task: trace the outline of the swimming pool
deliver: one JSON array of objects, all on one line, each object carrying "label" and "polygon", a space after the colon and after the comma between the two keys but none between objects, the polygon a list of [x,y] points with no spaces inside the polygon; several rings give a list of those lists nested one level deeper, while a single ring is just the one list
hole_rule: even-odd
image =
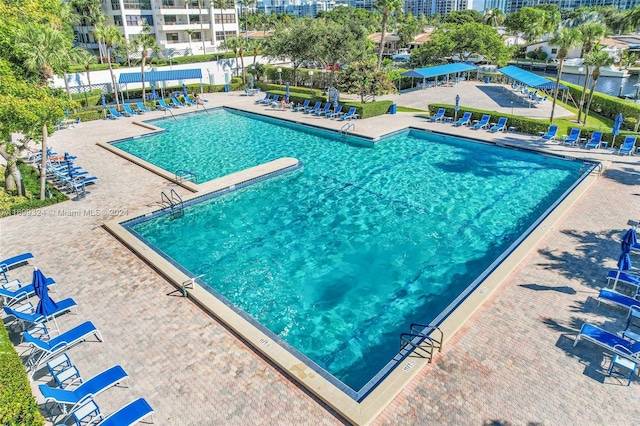
[{"label": "swimming pool", "polygon": [[[376,384],[375,376],[388,367],[398,350],[398,337],[413,321],[427,324],[439,317],[475,280],[579,179],[582,163],[412,130],[399,133],[378,142],[342,138],[331,133],[285,125],[269,120],[221,110],[210,116],[200,114],[169,122],[154,122],[168,129],[167,133],[117,144],[166,168],[187,168],[209,179],[284,156],[300,158],[305,168],[219,197],[205,198],[187,207],[183,218],[172,220],[166,215],[138,218],[125,225],[140,237],[204,282],[301,355],[344,384],[352,398],[360,398]],[[184,162],[194,152],[199,161]],[[222,124],[226,129],[211,128]]]}]

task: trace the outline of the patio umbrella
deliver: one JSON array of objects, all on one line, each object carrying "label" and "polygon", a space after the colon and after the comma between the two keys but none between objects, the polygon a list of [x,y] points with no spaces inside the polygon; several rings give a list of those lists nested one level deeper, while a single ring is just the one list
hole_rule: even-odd
[{"label": "patio umbrella", "polygon": [[[43,273],[37,268],[34,270],[32,282],[36,294],[40,299],[40,300],[36,308],[36,313],[46,317],[57,310],[57,305],[49,296],[46,282],[47,280]],[[58,327],[54,317],[54,323],[56,326],[56,330]]]},{"label": "patio umbrella", "polygon": [[621,272],[631,269],[632,265],[629,253],[630,253],[631,248],[637,241],[635,228],[630,228],[623,234],[621,244],[621,254],[617,263],[618,269],[615,280],[614,281],[613,290],[615,290]]},{"label": "patio umbrella", "polygon": [[455,120],[457,120],[457,114],[460,108],[460,96],[458,95],[456,95],[455,102],[455,110],[454,117],[455,115]]},{"label": "patio umbrella", "polygon": [[106,108],[107,108],[105,96],[104,94],[101,94],[101,101],[103,109],[103,112],[105,115],[106,118]]},{"label": "patio umbrella", "polygon": [[186,98],[188,96],[186,84],[183,83],[182,86],[183,90],[183,94],[185,97]]},{"label": "patio umbrella", "polygon": [[616,135],[618,135],[623,121],[623,117],[622,113],[619,113],[616,117],[614,123],[612,131],[613,137],[612,148],[616,140],[615,139]]},{"label": "patio umbrella", "polygon": [[254,87],[254,75],[252,74],[250,74],[250,88],[253,89]]},{"label": "patio umbrella", "polygon": [[152,100],[156,100],[158,97],[157,93],[155,89],[155,86],[152,82],[151,87],[152,91],[151,96]]},{"label": "patio umbrella", "polygon": [[290,84],[288,83],[286,83],[285,90],[285,97],[288,99],[290,95]]}]

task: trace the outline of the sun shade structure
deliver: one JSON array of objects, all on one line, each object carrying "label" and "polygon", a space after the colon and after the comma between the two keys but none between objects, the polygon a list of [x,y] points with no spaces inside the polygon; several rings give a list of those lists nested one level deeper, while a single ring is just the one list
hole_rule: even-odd
[{"label": "sun shade structure", "polygon": [[[553,89],[556,83],[538,75],[512,65],[498,69],[499,72],[516,81],[529,87],[543,90],[546,89]],[[559,90],[567,90],[566,86],[559,84]]]},{"label": "sun shade structure", "polygon": [[[185,69],[183,70],[153,71],[145,72],[145,82],[150,82],[167,81],[178,80],[201,79],[202,75],[201,69]],[[137,72],[135,73],[124,73],[120,74],[118,82],[120,84],[135,83],[142,83],[142,73]]]},{"label": "sun shade structure", "polygon": [[449,64],[411,70],[400,75],[407,77],[419,78],[424,79],[462,72],[476,70],[478,66],[468,63],[452,63],[454,64]]}]

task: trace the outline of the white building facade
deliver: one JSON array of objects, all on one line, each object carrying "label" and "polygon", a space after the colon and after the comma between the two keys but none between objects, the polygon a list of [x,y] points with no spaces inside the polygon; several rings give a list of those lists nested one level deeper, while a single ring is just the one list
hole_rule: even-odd
[{"label": "white building facade", "polygon": [[[126,40],[130,41],[142,32],[145,24],[149,25],[164,55],[179,56],[193,54],[215,53],[224,40],[239,35],[238,15],[232,2],[227,9],[215,9],[210,1],[199,0],[102,0],[102,11],[107,17],[105,24],[119,27]],[[74,31],[78,45],[94,53],[100,55],[98,45],[92,32],[94,28],[89,26],[74,26]]]}]

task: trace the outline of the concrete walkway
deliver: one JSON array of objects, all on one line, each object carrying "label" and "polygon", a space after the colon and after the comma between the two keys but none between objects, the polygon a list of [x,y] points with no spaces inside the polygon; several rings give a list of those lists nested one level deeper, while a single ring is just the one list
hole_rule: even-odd
[{"label": "concrete walkway", "polygon": [[[58,323],[63,331],[86,320],[93,320],[106,340],[102,344],[91,340],[68,351],[84,378],[120,363],[131,377],[129,389],[112,388],[95,398],[105,414],[142,395],[156,411],[156,425],[342,424],[333,413],[234,336],[127,249],[101,227],[104,222],[160,201],[160,191],[172,188],[185,195],[183,189],[99,147],[94,143],[144,134],[149,130],[127,118],[116,121],[97,121],[53,134],[50,144],[59,152],[67,151],[78,156],[78,163],[101,179],[86,198],[0,219],[0,258],[27,250],[33,252],[42,271],[60,283],[55,299],[73,297],[80,305],[79,315],[60,316]],[[550,232],[537,249],[515,271],[499,291],[481,308],[427,368],[381,414],[374,424],[522,425],[526,424],[629,425],[640,419],[639,379],[626,388],[626,382],[604,376],[611,355],[586,341],[572,346],[582,322],[588,321],[616,331],[624,327],[625,311],[594,302],[608,269],[614,268],[619,252],[619,238],[629,219],[640,219],[640,169],[637,157],[620,157],[606,150],[586,150],[542,142],[520,134],[494,134],[427,122],[411,113],[355,121],[357,133],[375,137],[409,125],[488,140],[497,140],[578,157],[612,161],[598,182]],[[255,106],[252,98],[230,93],[209,95],[208,107],[226,105],[338,129],[343,123]],[[42,402],[35,385],[50,380],[43,372],[35,376],[34,395]],[[12,275],[29,280],[31,268],[20,268]],[[163,116],[163,112],[152,112],[144,118]],[[19,354],[27,348],[19,344]]]}]

